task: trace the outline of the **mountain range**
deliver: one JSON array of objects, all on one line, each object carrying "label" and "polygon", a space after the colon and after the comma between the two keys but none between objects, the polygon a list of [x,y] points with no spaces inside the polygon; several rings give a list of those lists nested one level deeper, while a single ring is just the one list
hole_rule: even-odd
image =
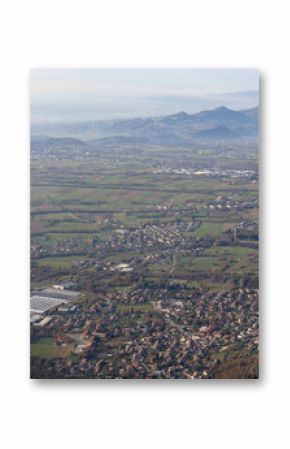
[{"label": "mountain range", "polygon": [[[81,123],[32,125],[32,141],[37,142],[41,145],[45,144],[41,135],[47,135],[47,139],[68,137],[77,139],[81,146],[84,140],[87,144],[104,143],[132,143],[167,144],[189,144],[200,141],[257,139],[259,131],[259,107],[242,110],[234,110],[221,106],[214,109],[202,111],[194,114],[189,114],[183,111],[169,116],[88,122]],[[56,145],[65,143],[50,140],[50,144]],[[77,142],[67,141],[68,145]]]}]

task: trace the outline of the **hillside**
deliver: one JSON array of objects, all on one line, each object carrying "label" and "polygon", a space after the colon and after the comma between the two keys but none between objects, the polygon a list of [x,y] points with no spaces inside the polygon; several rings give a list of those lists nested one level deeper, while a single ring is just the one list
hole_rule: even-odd
[{"label": "hillside", "polygon": [[103,139],[111,141],[115,143],[123,143],[127,141],[134,142],[142,141],[143,143],[160,144],[190,144],[196,141],[217,140],[250,139],[256,139],[258,136],[259,108],[257,107],[251,109],[236,111],[223,106],[214,109],[202,111],[196,114],[189,114],[183,111],[172,115],[160,117],[142,118],[91,122],[56,125],[36,125],[32,126],[32,134],[45,134],[51,137],[57,137],[72,136],[75,138],[87,141],[95,141],[99,139]]}]

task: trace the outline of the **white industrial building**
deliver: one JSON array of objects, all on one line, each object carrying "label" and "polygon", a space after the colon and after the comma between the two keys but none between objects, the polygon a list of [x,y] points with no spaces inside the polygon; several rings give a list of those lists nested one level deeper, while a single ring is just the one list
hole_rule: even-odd
[{"label": "white industrial building", "polygon": [[42,314],[48,311],[58,307],[59,305],[64,303],[67,302],[63,299],[59,298],[52,298],[44,296],[43,296],[36,295],[31,297],[30,302],[30,311],[36,314]]}]

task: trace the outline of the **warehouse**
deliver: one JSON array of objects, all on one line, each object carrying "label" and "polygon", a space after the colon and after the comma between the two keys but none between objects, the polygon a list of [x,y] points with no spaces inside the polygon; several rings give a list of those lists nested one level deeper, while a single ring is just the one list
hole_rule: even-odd
[{"label": "warehouse", "polygon": [[52,288],[46,288],[36,293],[40,296],[45,296],[43,297],[62,299],[65,301],[71,301],[76,299],[80,297],[81,293],[77,291],[69,290],[63,290]]},{"label": "warehouse", "polygon": [[37,314],[42,314],[48,311],[56,308],[61,304],[65,303],[66,302],[64,299],[60,298],[52,298],[44,296],[40,296],[36,295],[31,297],[30,304],[30,311]]}]

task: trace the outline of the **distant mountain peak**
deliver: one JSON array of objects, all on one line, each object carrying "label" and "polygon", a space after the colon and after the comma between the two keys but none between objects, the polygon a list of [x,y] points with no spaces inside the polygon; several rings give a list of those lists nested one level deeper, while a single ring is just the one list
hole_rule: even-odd
[{"label": "distant mountain peak", "polygon": [[181,111],[177,113],[169,116],[169,118],[179,119],[186,118],[190,116],[190,114],[189,114],[184,111]]},{"label": "distant mountain peak", "polygon": [[214,109],[213,110],[213,111],[222,112],[231,111],[233,110],[229,108],[223,105],[218,107]]}]

